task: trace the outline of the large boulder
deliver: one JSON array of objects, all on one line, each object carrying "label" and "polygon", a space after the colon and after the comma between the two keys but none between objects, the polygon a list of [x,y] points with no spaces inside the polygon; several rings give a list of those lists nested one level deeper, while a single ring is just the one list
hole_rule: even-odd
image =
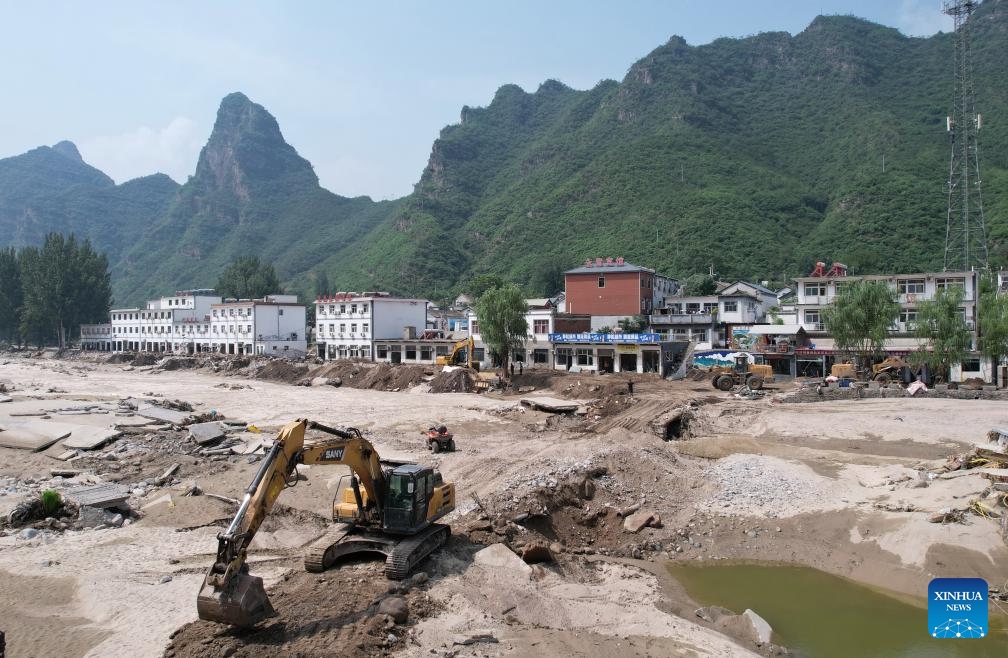
[{"label": "large boulder", "polygon": [[772,635],[772,629],[768,622],[751,609],[746,609],[742,616],[749,621],[756,636],[758,644],[763,645],[769,643]]},{"label": "large boulder", "polygon": [[652,510],[641,510],[627,516],[624,520],[624,530],[633,533],[637,533],[645,527],[651,527],[660,528],[662,524],[659,514]]},{"label": "large boulder", "polygon": [[390,616],[397,624],[402,624],[407,621],[409,614],[409,609],[408,604],[404,598],[395,596],[383,599],[379,605],[378,610],[378,614],[384,614]]}]

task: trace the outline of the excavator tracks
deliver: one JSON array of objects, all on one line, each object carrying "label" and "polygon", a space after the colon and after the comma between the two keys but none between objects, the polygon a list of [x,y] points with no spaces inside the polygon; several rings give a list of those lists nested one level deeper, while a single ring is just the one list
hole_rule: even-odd
[{"label": "excavator tracks", "polygon": [[433,524],[417,535],[403,539],[394,546],[386,561],[386,578],[393,580],[401,580],[406,578],[412,569],[416,565],[438,548],[447,543],[450,536],[450,527],[442,524]]},{"label": "excavator tracks", "polygon": [[348,528],[345,524],[331,530],[310,545],[304,559],[304,564],[306,571],[314,573],[322,572],[335,561],[334,550],[341,540],[347,536]]}]

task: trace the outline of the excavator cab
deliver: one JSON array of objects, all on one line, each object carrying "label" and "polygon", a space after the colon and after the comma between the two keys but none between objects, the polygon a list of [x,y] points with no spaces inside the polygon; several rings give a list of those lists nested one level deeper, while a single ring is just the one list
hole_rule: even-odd
[{"label": "excavator cab", "polygon": [[416,464],[405,464],[395,468],[388,477],[389,494],[384,517],[384,531],[391,534],[415,534],[454,508],[454,486],[444,483],[440,473],[429,467]]}]

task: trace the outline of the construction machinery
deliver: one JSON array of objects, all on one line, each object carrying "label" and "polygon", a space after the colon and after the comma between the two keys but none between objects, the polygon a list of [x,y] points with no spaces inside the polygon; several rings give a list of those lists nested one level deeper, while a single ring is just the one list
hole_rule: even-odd
[{"label": "construction machinery", "polygon": [[453,435],[444,424],[439,425],[433,425],[423,432],[427,446],[432,453],[447,452],[454,452],[456,448]]},{"label": "construction machinery", "polygon": [[[910,364],[897,357],[888,357],[882,361],[872,365],[869,379],[886,385],[892,381],[901,381],[901,370]],[[839,379],[846,379],[857,380],[858,376],[854,363],[842,363],[832,365],[830,375]]]},{"label": "construction machinery", "polygon": [[[259,527],[270,512],[280,493],[298,481],[298,464],[345,465],[351,469],[348,488],[341,477],[333,503],[333,520],[339,524],[325,537],[311,546],[304,560],[306,570],[319,573],[344,557],[364,553],[385,555],[387,578],[404,579],[414,566],[448,540],[451,528],[434,522],[455,509],[455,486],[444,482],[440,473],[432,468],[410,463],[382,462],[372,444],[355,428],[340,429],[301,419],[283,427],[250,484],[230,525],[218,537],[217,556],[206,576],[196,602],[199,618],[247,628],[275,614],[260,578],[248,574],[247,551]],[[317,442],[305,443],[306,429],[318,430],[331,436]]]},{"label": "construction machinery", "polygon": [[730,391],[733,387],[745,385],[754,390],[761,390],[766,381],[773,381],[773,374],[771,366],[764,364],[750,364],[748,354],[740,354],[735,357],[735,363],[731,368],[727,369],[720,368],[715,371],[712,380],[712,385],[716,388],[723,391]]},{"label": "construction machinery", "polygon": [[475,345],[474,340],[471,336],[453,344],[451,352],[447,355],[436,356],[435,365],[449,365],[462,366],[479,370],[479,362],[475,360]]}]

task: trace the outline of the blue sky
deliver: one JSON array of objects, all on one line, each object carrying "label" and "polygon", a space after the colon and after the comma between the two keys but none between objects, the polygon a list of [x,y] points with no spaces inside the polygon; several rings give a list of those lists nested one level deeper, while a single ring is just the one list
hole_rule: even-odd
[{"label": "blue sky", "polygon": [[501,85],[514,82],[530,92],[551,77],[580,90],[607,78],[620,80],[634,62],[676,34],[697,46],[721,37],[740,37],[767,31],[801,32],[817,14],[852,14],[919,37],[953,29],[938,0],[819,0],[723,0],[718,3],[680,0],[464,2],[460,1],[332,2],[193,1],[161,2],[35,2],[0,0],[0,158],[68,138],[77,144],[86,160],[120,182],[161,170],[181,182],[194,171],[199,151],[208,137],[220,99],[231,91],[242,91],[277,117],[286,140],[314,165],[324,187],[344,196],[368,195],[378,200],[408,195],[425,166],[432,144],[444,126],[457,122],[462,105],[486,106]]}]

